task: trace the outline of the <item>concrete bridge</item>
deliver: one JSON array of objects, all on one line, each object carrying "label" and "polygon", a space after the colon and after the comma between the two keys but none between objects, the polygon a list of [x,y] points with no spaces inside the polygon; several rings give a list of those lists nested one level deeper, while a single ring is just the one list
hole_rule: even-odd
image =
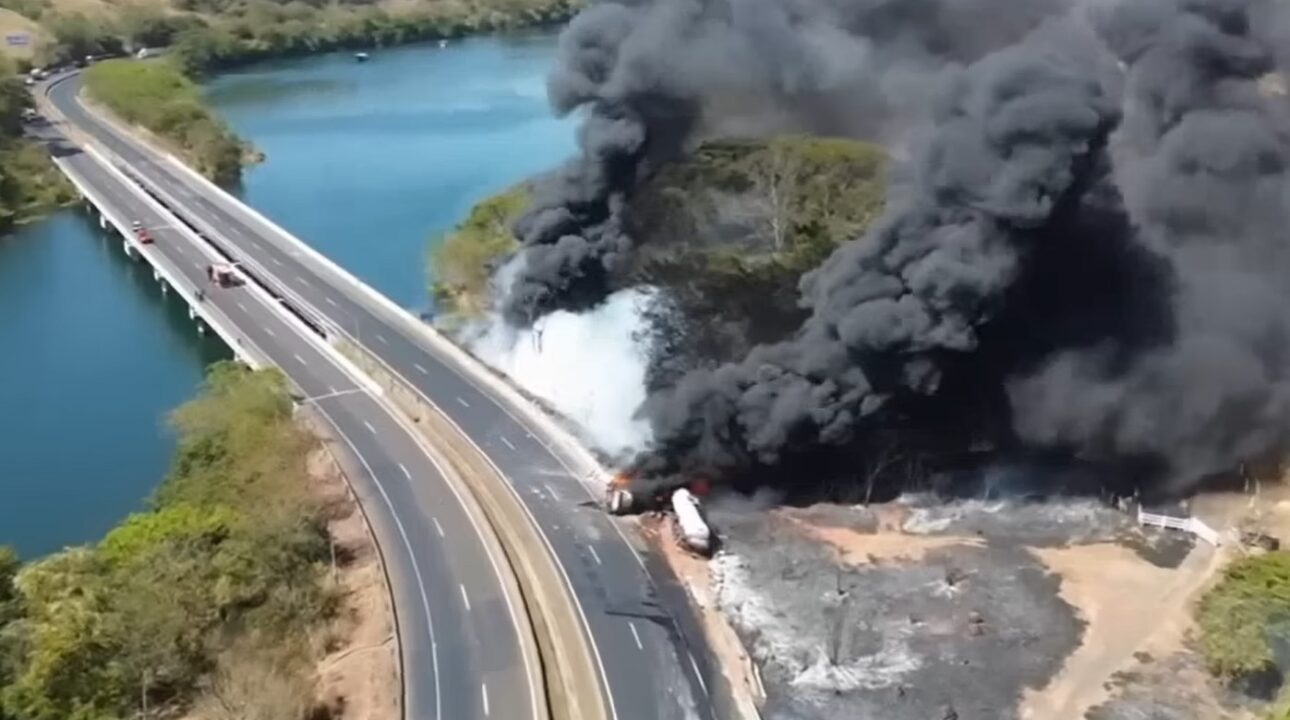
[{"label": "concrete bridge", "polygon": [[[716,717],[712,694],[724,710],[724,684],[674,580],[594,503],[598,489],[583,483],[597,468],[596,460],[557,423],[452,343],[289,233],[119,124],[82,104],[75,73],[39,87],[41,106],[53,123],[40,131],[57,163],[97,214],[101,227],[120,236],[124,251],[150,264],[163,292],[186,303],[199,331],[211,330],[251,367],[280,367],[296,389],[302,408],[316,416],[348,458],[350,481],[382,548],[396,611],[405,718],[474,718],[686,719]],[[240,287],[218,288],[206,284],[209,263],[239,262],[249,281]],[[139,244],[129,230],[135,220],[149,227],[155,243]]]}]

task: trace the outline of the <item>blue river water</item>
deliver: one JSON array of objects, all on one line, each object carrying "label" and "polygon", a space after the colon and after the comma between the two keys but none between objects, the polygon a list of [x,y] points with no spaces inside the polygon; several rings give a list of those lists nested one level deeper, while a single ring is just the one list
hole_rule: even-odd
[{"label": "blue river water", "polygon": [[[451,228],[475,201],[559,162],[574,150],[573,123],[552,118],[545,99],[544,77],[554,52],[553,36],[484,38],[379,51],[364,65],[343,54],[259,65],[215,79],[207,88],[210,101],[232,126],[266,154],[266,161],[246,172],[240,193],[248,202],[408,308],[426,308],[426,241]],[[98,538],[121,517],[140,507],[165,473],[175,440],[164,424],[167,412],[194,394],[206,364],[227,354],[217,341],[199,339],[179,302],[163,299],[147,268],[126,261],[117,242],[106,240],[81,210],[66,210],[0,239],[0,544],[12,544],[27,558]]]},{"label": "blue river water", "polygon": [[233,128],[267,154],[267,161],[244,174],[242,198],[407,308],[420,309],[427,303],[425,261],[428,238],[453,226],[477,200],[554,165],[574,151],[572,122],[553,118],[545,99],[545,75],[552,58],[555,39],[546,35],[504,40],[485,38],[460,41],[444,47],[417,46],[381,51],[362,64],[345,55],[269,64],[221,77],[208,86],[208,99]]}]

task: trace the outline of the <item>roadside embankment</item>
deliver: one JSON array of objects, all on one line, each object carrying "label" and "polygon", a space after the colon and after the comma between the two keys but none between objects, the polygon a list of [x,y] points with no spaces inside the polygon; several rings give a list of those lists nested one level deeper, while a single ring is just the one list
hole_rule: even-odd
[{"label": "roadside embankment", "polygon": [[176,65],[168,61],[137,62],[126,60],[106,60],[82,72],[85,96],[127,123],[139,126],[151,133],[164,145],[174,149],[199,172],[216,182],[227,184],[238,180],[244,164],[253,159],[253,152],[247,143],[238,138],[204,102],[196,85],[186,78]]},{"label": "roadside embankment", "polygon": [[384,555],[369,520],[350,483],[351,472],[357,472],[343,461],[344,453],[324,422],[298,410],[295,416],[321,441],[318,450],[311,455],[309,470],[314,494],[327,506],[327,530],[331,540],[332,580],[339,601],[326,649],[317,666],[317,703],[331,712],[330,720],[399,720],[403,717],[400,643],[390,583],[386,571]]},{"label": "roadside embankment", "polygon": [[423,438],[441,453],[457,476],[446,479],[463,484],[477,504],[501,545],[519,587],[540,655],[545,692],[552,720],[605,720],[605,704],[595,665],[578,616],[576,603],[538,528],[508,482],[452,421],[361,347],[338,340],[339,349],[384,389],[386,397],[411,421]]}]

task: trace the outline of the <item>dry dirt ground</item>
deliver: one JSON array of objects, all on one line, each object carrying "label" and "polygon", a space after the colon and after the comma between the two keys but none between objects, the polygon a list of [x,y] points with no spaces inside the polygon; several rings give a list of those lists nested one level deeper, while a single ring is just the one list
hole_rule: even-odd
[{"label": "dry dirt ground", "polygon": [[[1079,720],[1200,720],[1249,718],[1248,704],[1210,681],[1190,641],[1192,605],[1227,559],[1242,550],[1235,543],[1218,550],[1177,532],[1140,529],[1132,517],[1095,500],[1025,501],[950,501],[914,496],[871,508],[828,506],[767,511],[715,504],[708,510],[724,539],[724,550],[706,566],[678,551],[667,555],[704,613],[710,640],[731,669],[732,683],[756,694],[758,679],[765,687],[762,717],[789,720]],[[1240,493],[1197,499],[1193,509],[1217,528],[1252,526],[1290,540],[1290,497],[1265,490],[1256,504]]]},{"label": "dry dirt ground", "polygon": [[329,454],[319,451],[311,460],[311,470],[319,494],[331,509],[328,527],[336,546],[337,562],[336,581],[342,595],[340,611],[330,634],[328,652],[319,662],[317,673],[318,705],[332,709],[334,720],[397,720],[400,716],[400,688],[390,599],[380,558],[361,512],[348,492],[339,468]]}]

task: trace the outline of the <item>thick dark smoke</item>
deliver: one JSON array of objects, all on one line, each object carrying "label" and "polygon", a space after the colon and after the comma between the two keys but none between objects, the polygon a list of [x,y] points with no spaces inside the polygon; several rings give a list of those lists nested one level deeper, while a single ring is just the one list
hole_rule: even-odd
[{"label": "thick dark smoke", "polygon": [[754,135],[791,130],[899,141],[910,119],[921,116],[929,95],[946,69],[1017,41],[1044,18],[1064,10],[1067,0],[899,0],[657,0],[653,2],[596,4],[581,14],[564,33],[548,92],[557,113],[584,112],[577,157],[538,184],[533,205],[515,226],[522,249],[500,276],[505,317],[520,325],[556,308],[579,309],[599,302],[614,288],[614,275],[633,246],[619,217],[625,198],[640,178],[695,140],[712,135]]},{"label": "thick dark smoke", "polygon": [[947,454],[982,447],[1084,460],[1134,472],[1134,481],[1176,491],[1244,461],[1282,452],[1290,427],[1290,150],[1283,71],[1290,60],[1290,5],[1276,0],[796,0],[660,0],[591,7],[566,32],[550,92],[558,110],[585,112],[579,157],[544,181],[516,232],[523,246],[503,273],[507,318],[522,324],[555,308],[587,308],[615,289],[615,272],[632,247],[619,213],[636,182],[700,137],[796,130],[879,139],[910,162],[889,192],[888,211],[865,236],[843,246],[801,282],[801,304],[809,317],[789,341],[756,348],[742,363],[694,370],[640,408],[653,430],[653,444],[632,463],[641,482],[674,482],[699,473],[719,482],[750,484],[869,480],[891,450]]},{"label": "thick dark smoke", "polygon": [[934,396],[940,389],[945,363],[980,347],[978,329],[996,316],[1022,268],[1024,256],[1046,241],[1057,208],[1078,202],[1098,168],[1096,160],[1119,116],[1101,76],[1105,67],[1088,33],[1074,33],[1071,22],[1056,22],[1033,34],[1030,41],[987,56],[954,78],[937,109],[932,139],[920,155],[912,186],[868,235],[839,249],[825,264],[802,279],[802,301],[812,315],[794,340],[756,349],[744,363],[691,373],[676,388],[649,399],[645,408],[655,432],[656,446],[639,469],[648,475],[695,471],[722,477],[751,466],[773,466],[822,446],[848,446],[899,395]]},{"label": "thick dark smoke", "polygon": [[792,341],[756,349],[744,363],[691,373],[674,388],[651,397],[644,409],[655,431],[654,447],[636,462],[645,479],[702,473],[725,479],[769,473],[783,483],[821,457],[844,461],[831,469],[856,477],[875,434],[910,423],[910,415],[964,417],[965,387],[1002,400],[988,406],[1006,419],[1003,441],[1152,470],[1149,480],[1175,489],[1281,448],[1290,426],[1290,255],[1285,235],[1290,209],[1283,100],[1268,91],[1277,36],[1286,26],[1282,3],[1241,0],[1127,0],[1073,11],[1069,18],[1044,25],[1018,45],[987,55],[949,82],[914,177],[873,232],[841,249],[802,282],[802,301],[812,315]]},{"label": "thick dark smoke", "polygon": [[1136,228],[1134,239],[1167,258],[1173,275],[1172,334],[1167,342],[1126,360],[1107,346],[1061,352],[1039,371],[1009,383],[1016,430],[1026,442],[1064,445],[1091,457],[1148,456],[1167,462],[1170,479],[1183,484],[1279,448],[1290,430],[1290,254],[1286,231],[1290,213],[1287,126],[1281,104],[1261,94],[1258,79],[1274,68],[1272,37],[1258,37],[1259,29],[1284,28],[1284,3],[1129,0],[1097,18],[1108,43],[1128,69],[1124,123],[1115,140],[1117,180]]}]

